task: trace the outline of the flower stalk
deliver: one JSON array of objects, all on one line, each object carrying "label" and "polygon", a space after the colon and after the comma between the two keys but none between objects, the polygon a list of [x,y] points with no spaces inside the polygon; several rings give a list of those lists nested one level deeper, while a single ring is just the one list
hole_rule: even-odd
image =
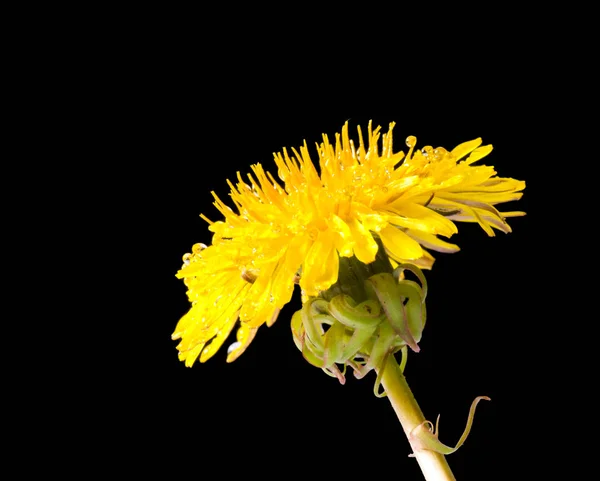
[{"label": "flower stalk", "polygon": [[[464,443],[471,429],[476,406],[485,396],[478,397],[472,403],[465,431],[454,448],[440,442],[438,426],[425,419],[403,375],[409,350],[420,352],[419,346],[426,319],[425,299],[427,294],[427,282],[422,272],[415,265],[403,264],[394,269],[387,258],[381,256],[376,262],[366,265],[354,258],[345,259],[340,265],[340,277],[337,283],[319,296],[306,299],[302,308],[293,315],[291,325],[294,341],[306,360],[343,384],[346,380],[346,367],[352,368],[356,378],[363,378],[373,369],[377,374],[374,390],[376,397],[388,397],[398,417],[413,451],[410,456],[416,458],[427,481],[446,481],[455,479],[444,456],[453,453]],[[420,282],[406,279],[405,271],[413,274]],[[403,360],[399,366],[395,356],[399,351]]]},{"label": "flower stalk", "polygon": [[444,455],[433,450],[421,449],[412,433],[427,422],[394,356],[390,355],[387,359],[385,365],[378,369],[378,375],[381,374],[381,383],[394,410],[413,449],[414,455],[422,471],[425,481],[452,481],[456,479],[451,470]]}]

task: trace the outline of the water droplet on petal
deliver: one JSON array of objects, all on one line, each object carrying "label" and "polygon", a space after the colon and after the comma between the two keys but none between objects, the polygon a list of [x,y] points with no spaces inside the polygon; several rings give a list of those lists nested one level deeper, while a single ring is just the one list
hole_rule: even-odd
[{"label": "water droplet on petal", "polygon": [[442,147],[437,147],[439,148],[434,149],[434,160],[440,160],[448,153],[447,150]]},{"label": "water droplet on petal", "polygon": [[227,354],[229,354],[239,348],[242,344],[241,342],[237,341],[236,341],[229,346],[227,350]]},{"label": "water droplet on petal", "polygon": [[406,145],[410,148],[414,147],[416,143],[417,140],[415,136],[408,136],[406,139]]},{"label": "water droplet on petal", "polygon": [[197,243],[192,246],[192,251],[194,254],[198,254],[203,250],[207,248],[207,247],[205,244],[201,243]]}]

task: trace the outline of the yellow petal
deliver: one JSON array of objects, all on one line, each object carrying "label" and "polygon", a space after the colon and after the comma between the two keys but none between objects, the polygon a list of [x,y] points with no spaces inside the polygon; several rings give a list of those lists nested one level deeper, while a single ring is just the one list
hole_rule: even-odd
[{"label": "yellow petal", "polygon": [[438,213],[422,205],[411,203],[405,203],[397,201],[389,206],[390,210],[395,213],[400,214],[400,216],[390,216],[389,221],[391,224],[406,228],[419,230],[433,234],[441,234],[448,237],[458,232],[457,228],[454,223]]},{"label": "yellow petal", "polygon": [[422,269],[431,269],[435,260],[435,259],[429,252],[424,249],[423,250],[423,256],[418,259],[412,260],[410,262],[418,267]]},{"label": "yellow petal", "polygon": [[191,321],[192,320],[191,309],[187,313],[182,316],[177,324],[175,329],[171,336],[171,340],[177,340],[181,338]]},{"label": "yellow petal", "polygon": [[305,240],[301,235],[292,240],[288,249],[284,257],[278,264],[273,274],[273,282],[271,288],[271,294],[276,305],[280,307],[289,302],[293,294],[294,283],[294,279],[297,272],[302,263],[307,248]]},{"label": "yellow petal", "polygon": [[424,247],[429,248],[435,250],[439,252],[450,253],[458,252],[461,248],[459,246],[451,243],[446,242],[440,239],[434,235],[424,232],[410,229],[406,231],[407,235],[414,239],[418,242]]},{"label": "yellow petal", "polygon": [[464,162],[465,164],[470,165],[475,162],[488,155],[493,149],[493,145],[488,145],[476,148],[471,154]]},{"label": "yellow petal", "polygon": [[365,228],[370,231],[378,232],[388,224],[388,216],[381,212],[379,213],[367,206],[354,201],[351,208]]},{"label": "yellow petal", "polygon": [[318,295],[319,291],[326,290],[337,281],[339,262],[339,258],[336,250],[334,246],[334,234],[329,230],[324,231],[320,231],[317,239],[312,245],[307,253],[305,261],[302,268],[302,277],[300,283],[301,287],[305,290],[308,295]]},{"label": "yellow petal", "polygon": [[352,255],[354,240],[350,229],[347,223],[342,220],[342,219],[335,214],[331,216],[330,222],[331,226],[335,233],[335,245],[341,257],[351,257]]},{"label": "yellow petal", "polygon": [[460,144],[453,149],[451,153],[455,158],[456,161],[460,160],[463,157],[481,145],[482,141],[481,137],[471,141],[465,142]]},{"label": "yellow petal", "polygon": [[386,249],[395,259],[404,260],[418,259],[423,255],[423,251],[418,243],[396,227],[388,226],[379,233],[382,241]]},{"label": "yellow petal", "polygon": [[230,333],[233,328],[238,317],[237,314],[229,320],[228,324],[223,327],[213,339],[210,343],[205,346],[200,356],[200,362],[204,363],[214,355],[222,345]]},{"label": "yellow petal", "polygon": [[196,346],[196,347],[189,351],[184,351],[179,353],[179,358],[181,361],[185,361],[185,367],[191,367],[194,363],[205,344],[201,343]]},{"label": "yellow petal", "polygon": [[370,232],[356,219],[353,219],[349,224],[350,229],[354,240],[354,245],[353,250],[354,254],[360,262],[367,264],[374,261],[378,250],[378,246]]},{"label": "yellow petal", "polygon": [[266,302],[269,302],[272,282],[272,275],[277,263],[275,260],[268,263],[268,264],[261,266],[260,273],[255,281],[252,285],[244,301],[240,314],[240,320],[244,322],[250,322],[253,320],[260,325],[264,320],[258,319],[257,314],[262,308]]},{"label": "yellow petal", "polygon": [[501,215],[506,218],[511,217],[516,217],[525,216],[526,214],[526,212],[520,211],[512,211],[508,212],[501,212]]},{"label": "yellow petal", "polygon": [[266,322],[267,326],[270,327],[275,323],[281,311],[281,309],[277,307],[271,316]]},{"label": "yellow petal", "polygon": [[238,272],[234,283],[223,284],[226,289],[215,290],[204,294],[196,304],[190,309],[189,320],[186,319],[185,328],[181,336],[182,340],[178,348],[184,351],[190,350],[200,343],[205,343],[216,336],[220,336],[223,330],[227,331],[225,338],[238,317],[239,310],[249,289],[250,284],[243,280]]},{"label": "yellow petal", "polygon": [[236,360],[247,348],[255,337],[258,328],[251,328],[243,323],[242,323],[238,330],[236,334],[237,341],[229,346],[227,358],[226,362],[230,363]]},{"label": "yellow petal", "polygon": [[460,192],[456,193],[450,192],[444,192],[440,194],[440,197],[450,199],[455,199],[459,201],[466,198],[484,202],[491,205],[501,203],[518,200],[523,196],[523,192],[480,192],[473,189],[466,192]]},{"label": "yellow petal", "polygon": [[[494,237],[495,233],[487,220],[480,209],[470,207],[465,205],[463,208],[463,215],[454,215],[449,217],[453,219],[470,222],[477,222],[482,228],[490,237]],[[506,227],[510,229],[510,228],[506,223]],[[486,216],[489,218],[491,216]]]},{"label": "yellow petal", "polygon": [[479,191],[475,188],[462,192],[441,192],[436,195],[436,199],[439,198],[460,202],[464,200],[467,200],[483,202],[489,204],[494,204],[507,202],[517,200],[521,198],[523,194],[522,192],[484,192],[483,189]]}]

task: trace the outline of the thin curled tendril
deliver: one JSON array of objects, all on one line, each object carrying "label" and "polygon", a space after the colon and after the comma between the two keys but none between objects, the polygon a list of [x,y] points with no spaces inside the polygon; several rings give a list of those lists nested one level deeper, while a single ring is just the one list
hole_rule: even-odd
[{"label": "thin curled tendril", "polygon": [[[436,423],[435,430],[431,421],[425,421],[417,426],[410,432],[408,437],[412,447],[416,451],[427,449],[445,455],[451,454],[458,450],[466,440],[470,432],[472,425],[477,405],[481,400],[492,401],[488,396],[479,396],[474,399],[471,405],[468,416],[466,427],[455,447],[450,447],[440,442],[438,438],[439,434],[439,414]],[[409,457],[414,457],[414,454],[410,454]],[[423,428],[427,425],[427,429]]]}]

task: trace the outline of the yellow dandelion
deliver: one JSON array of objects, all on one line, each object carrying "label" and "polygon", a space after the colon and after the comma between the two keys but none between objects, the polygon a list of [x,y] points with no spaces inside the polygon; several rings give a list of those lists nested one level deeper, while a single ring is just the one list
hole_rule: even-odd
[{"label": "yellow dandelion", "polygon": [[366,145],[359,126],[357,146],[349,137],[347,122],[332,144],[326,134],[317,148],[319,171],[311,159],[307,145],[274,155],[280,182],[258,164],[251,166],[252,172],[245,181],[238,172],[236,185],[229,183],[235,211],[213,194],[216,206],[225,219],[213,223],[203,215],[214,235],[210,247],[198,244],[184,258],[184,265],[177,275],[184,280],[192,307],[177,325],[173,338],[182,340],[178,346],[180,358],[190,367],[198,357],[203,363],[217,352],[239,320],[236,342],[230,346],[227,361],[231,362],[245,350],[262,324],[272,325],[282,307],[290,301],[295,284],[299,284],[304,297],[316,296],[337,282],[340,257],[355,257],[364,264],[373,263],[378,250],[378,237],[393,264],[409,262],[423,268],[431,268],[434,259],[429,251],[456,252],[460,247],[445,240],[457,232],[455,221],[477,222],[490,237],[497,230],[511,232],[505,219],[525,214],[521,212],[499,212],[494,205],[519,199],[525,186],[524,181],[497,177],[493,166],[473,165],[491,152],[492,145],[482,146],[481,138],[466,142],[449,151],[428,146],[416,151],[416,137],[406,138],[408,153],[393,151],[393,122],[383,135],[369,124]]}]

